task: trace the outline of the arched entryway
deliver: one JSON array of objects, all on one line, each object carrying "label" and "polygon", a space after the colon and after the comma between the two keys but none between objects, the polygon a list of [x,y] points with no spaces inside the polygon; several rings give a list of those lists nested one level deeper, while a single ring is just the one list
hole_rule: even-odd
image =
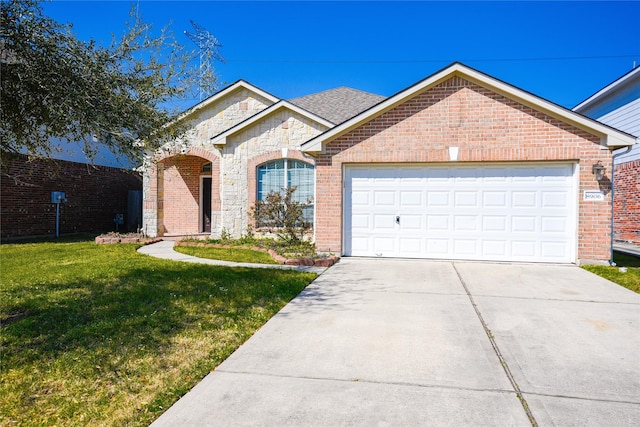
[{"label": "arched entryway", "polygon": [[158,161],[156,165],[156,174],[157,192],[156,192],[158,235],[170,236],[175,235],[185,235],[208,234],[219,227],[220,202],[219,187],[219,158],[212,154],[203,150],[190,150],[185,154],[169,156]]}]

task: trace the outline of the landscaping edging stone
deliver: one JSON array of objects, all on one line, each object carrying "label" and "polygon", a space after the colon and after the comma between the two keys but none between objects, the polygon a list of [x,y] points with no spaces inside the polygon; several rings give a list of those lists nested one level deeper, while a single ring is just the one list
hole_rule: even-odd
[{"label": "landscaping edging stone", "polygon": [[132,243],[144,245],[148,245],[162,241],[162,238],[149,238],[127,237],[118,237],[102,236],[98,236],[94,239],[96,244],[104,244],[127,243]]},{"label": "landscaping edging stone", "polygon": [[277,262],[284,265],[307,266],[329,267],[335,264],[341,258],[337,256],[332,256],[320,258],[314,258],[310,257],[304,258],[287,258],[278,254],[272,249],[267,249],[259,247],[243,247],[201,242],[189,242],[177,241],[174,246],[206,247],[209,247],[225,249],[245,249],[267,253]]}]

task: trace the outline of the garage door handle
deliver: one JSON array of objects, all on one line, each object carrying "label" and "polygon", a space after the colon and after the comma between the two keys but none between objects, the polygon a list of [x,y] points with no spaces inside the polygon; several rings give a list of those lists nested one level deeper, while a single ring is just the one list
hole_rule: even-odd
[{"label": "garage door handle", "polygon": [[396,216],[396,220],[395,218],[396,224],[398,224],[399,226],[400,222],[400,216]]}]

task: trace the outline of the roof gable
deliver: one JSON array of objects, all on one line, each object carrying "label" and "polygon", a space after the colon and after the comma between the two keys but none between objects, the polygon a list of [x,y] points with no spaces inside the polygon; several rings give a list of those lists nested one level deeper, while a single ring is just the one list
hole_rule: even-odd
[{"label": "roof gable", "polygon": [[377,104],[385,99],[385,97],[351,88],[343,86],[340,87],[292,99],[289,102],[330,121],[335,124],[339,124],[347,120]]},{"label": "roof gable", "polygon": [[335,125],[327,120],[301,108],[285,100],[281,100],[267,108],[219,134],[214,136],[209,140],[215,145],[225,145],[228,137],[239,132],[257,122],[274,113],[283,109],[287,109],[308,118],[329,128],[333,127]]},{"label": "roof gable", "polygon": [[269,102],[273,104],[279,101],[279,98],[243,80],[239,80],[234,83],[222,89],[211,96],[185,111],[179,115],[176,121],[182,120],[196,113],[230,95],[240,89],[245,89],[254,94],[265,99]]},{"label": "roof gable", "polygon": [[610,147],[616,147],[630,145],[635,142],[635,138],[627,134],[571,111],[551,102],[520,89],[459,63],[454,63],[448,67],[390,97],[371,108],[316,137],[302,145],[302,150],[311,153],[317,153],[322,151],[326,143],[364,124],[406,102],[412,98],[424,92],[453,77],[460,77],[549,116],[555,118],[599,137],[603,146]]}]

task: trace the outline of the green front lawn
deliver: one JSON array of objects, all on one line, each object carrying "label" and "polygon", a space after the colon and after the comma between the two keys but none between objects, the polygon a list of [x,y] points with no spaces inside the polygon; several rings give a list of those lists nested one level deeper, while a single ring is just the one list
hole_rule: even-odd
[{"label": "green front lawn", "polygon": [[183,246],[174,246],[174,250],[178,252],[202,258],[238,262],[268,264],[278,264],[268,253],[241,248],[225,248],[205,247]]},{"label": "green front lawn", "polygon": [[220,267],[162,260],[137,254],[135,244],[97,245],[91,242],[76,243],[37,243],[0,245],[0,319],[2,323],[0,338],[0,425],[147,425],[220,363],[272,316],[317,276],[291,271]]},{"label": "green front lawn", "polygon": [[[591,272],[627,288],[637,293],[640,293],[640,258],[616,252],[614,252],[614,262],[616,263],[616,267],[610,266],[589,265],[582,267]],[[619,267],[627,267],[627,273],[620,272]]]}]

